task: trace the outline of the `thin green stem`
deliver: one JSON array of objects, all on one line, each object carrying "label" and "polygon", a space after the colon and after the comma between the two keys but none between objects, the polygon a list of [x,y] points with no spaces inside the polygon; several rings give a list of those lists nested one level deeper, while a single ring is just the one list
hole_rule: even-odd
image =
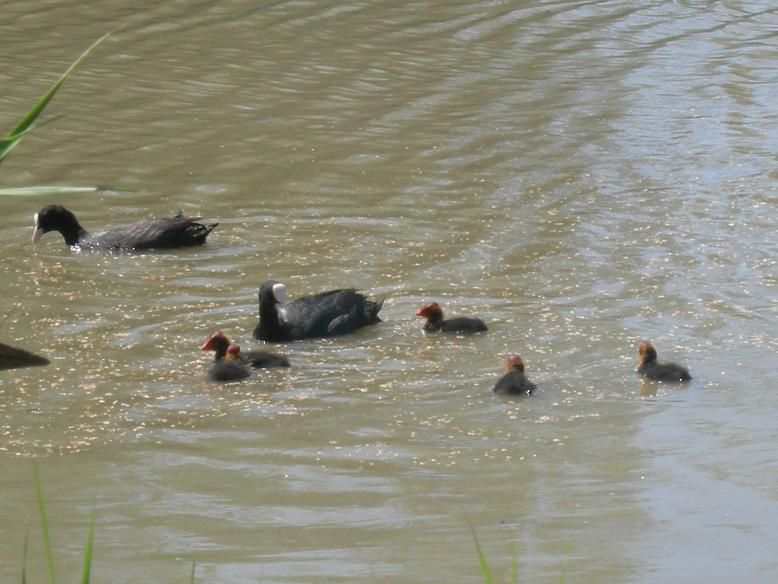
[{"label": "thin green stem", "polygon": [[23,562],[21,576],[21,584],[26,584],[27,580],[26,575],[26,568],[28,549],[29,534],[25,535],[23,550]]},{"label": "thin green stem", "polygon": [[93,504],[89,518],[89,525],[86,543],[85,543],[83,563],[82,574],[82,578],[81,580],[82,584],[89,584],[90,580],[93,548],[94,524],[95,509]]},{"label": "thin green stem", "polygon": [[50,88],[33,106],[22,119],[21,119],[10,133],[9,136],[13,136],[25,132],[30,127],[59,89],[73,69],[99,44],[108,37],[112,33],[107,33],[90,45],[68,68]]},{"label": "thin green stem", "polygon": [[42,529],[44,544],[45,555],[46,554],[49,577],[51,584],[55,584],[55,577],[53,556],[49,532],[44,499],[38,473],[37,464],[33,461],[34,480]]},{"label": "thin green stem", "polygon": [[490,567],[481,547],[474,528],[468,518],[468,523],[475,545],[483,578],[484,584],[493,584],[493,579]]},{"label": "thin green stem", "polygon": [[99,44],[112,33],[106,33],[92,44],[76,59],[43,96],[39,98],[26,114],[19,121],[9,134],[0,140],[0,163],[17,146],[19,142],[32,128],[35,121],[57,92],[67,77],[80,62]]}]

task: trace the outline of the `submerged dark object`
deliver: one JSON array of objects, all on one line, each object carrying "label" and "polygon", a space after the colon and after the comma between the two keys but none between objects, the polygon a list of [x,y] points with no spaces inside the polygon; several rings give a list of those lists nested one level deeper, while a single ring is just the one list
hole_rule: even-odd
[{"label": "submerged dark object", "polygon": [[686,382],[692,379],[688,369],[673,363],[659,363],[657,360],[657,352],[654,346],[649,342],[644,342],[638,348],[638,364],[637,373],[646,378],[652,380],[672,382]]},{"label": "submerged dark object", "polygon": [[[255,351],[241,352],[239,346],[233,345],[238,348],[236,353],[233,349],[232,359],[255,368],[289,367],[290,363],[286,356],[264,351]],[[228,355],[228,350],[232,345],[227,337],[220,331],[212,333],[200,346],[202,351],[212,351],[216,352],[215,361],[224,360]]]},{"label": "submerged dark object", "polygon": [[449,319],[444,319],[442,309],[437,302],[431,302],[417,311],[416,316],[421,317],[425,317],[427,320],[423,327],[425,332],[440,332],[454,334],[472,334],[487,331],[488,327],[481,319],[469,317],[457,317]]},{"label": "submerged dark object", "polygon": [[235,381],[245,379],[251,375],[250,370],[240,358],[240,347],[236,344],[229,344],[223,357],[217,356],[216,360],[208,372],[208,377],[214,381]]},{"label": "submerged dark object", "polygon": [[0,370],[14,369],[19,368],[35,366],[42,366],[50,364],[49,360],[43,357],[24,350],[0,343]]},{"label": "submerged dark object", "polygon": [[365,326],[381,322],[378,314],[382,306],[383,300],[373,301],[369,300],[355,289],[338,289],[299,298],[285,305],[286,289],[281,282],[269,281],[262,284],[258,292],[260,320],[254,331],[254,337],[261,340],[274,342],[310,338],[327,337],[346,334]]},{"label": "submerged dark object", "polygon": [[505,395],[521,395],[530,396],[536,389],[536,385],[528,380],[524,372],[524,363],[520,356],[515,354],[511,354],[506,357],[504,363],[506,372],[495,385],[493,390],[496,394]]},{"label": "submerged dark object", "polygon": [[203,224],[197,222],[199,218],[187,218],[180,211],[171,217],[139,221],[128,225],[96,233],[89,233],[81,226],[73,213],[59,205],[48,205],[34,215],[34,229],[32,239],[33,244],[37,243],[44,233],[56,231],[62,234],[67,245],[88,249],[134,250],[184,247],[204,244],[209,233],[219,224]]}]

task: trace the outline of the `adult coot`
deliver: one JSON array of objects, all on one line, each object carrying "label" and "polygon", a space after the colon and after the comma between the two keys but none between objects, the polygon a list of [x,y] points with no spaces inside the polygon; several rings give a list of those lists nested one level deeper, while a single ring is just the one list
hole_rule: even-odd
[{"label": "adult coot", "polygon": [[[237,360],[245,364],[255,368],[285,367],[289,367],[290,363],[286,356],[272,353],[265,351],[256,351],[240,352],[238,346],[238,352],[232,354],[232,360]],[[211,334],[200,346],[202,351],[214,351],[216,354],[215,361],[223,360],[228,354],[228,350],[231,345],[230,341],[220,330]]]},{"label": "adult coot", "polygon": [[203,224],[196,221],[200,218],[187,218],[180,211],[171,217],[140,221],[124,226],[97,233],[89,233],[81,226],[73,213],[59,205],[50,205],[43,208],[34,215],[34,229],[32,239],[33,244],[37,243],[42,235],[50,231],[57,231],[62,234],[67,245],[88,249],[140,250],[145,249],[183,247],[203,244],[209,234],[218,224]]},{"label": "adult coot", "polygon": [[511,354],[506,357],[504,363],[506,372],[495,385],[493,390],[496,394],[507,395],[530,395],[536,390],[536,385],[528,380],[524,372],[524,363],[520,356],[515,354]]},{"label": "adult coot", "polygon": [[443,312],[439,304],[435,302],[431,302],[417,311],[416,316],[421,317],[425,317],[427,320],[423,327],[425,332],[439,332],[455,334],[472,334],[489,330],[483,321],[477,318],[465,317],[457,317],[445,320],[443,317]]},{"label": "adult coot", "polygon": [[657,352],[654,346],[649,342],[644,342],[638,346],[638,364],[637,373],[646,378],[652,380],[675,382],[686,382],[692,379],[688,369],[673,363],[658,363],[657,358]]},{"label": "adult coot", "polygon": [[355,289],[338,289],[299,298],[285,305],[286,289],[282,283],[275,281],[267,281],[261,285],[258,293],[259,301],[259,322],[254,331],[254,337],[261,340],[275,342],[309,338],[318,338],[346,334],[364,326],[380,322],[378,315],[384,300],[373,301],[369,300]]},{"label": "adult coot", "polygon": [[49,360],[43,357],[24,350],[0,343],[0,370],[13,369],[34,366],[43,366],[49,364]]},{"label": "adult coot", "polygon": [[229,344],[223,357],[217,357],[208,374],[209,378],[214,381],[235,381],[244,379],[250,376],[250,372],[245,363],[240,359],[240,347],[236,344]]}]

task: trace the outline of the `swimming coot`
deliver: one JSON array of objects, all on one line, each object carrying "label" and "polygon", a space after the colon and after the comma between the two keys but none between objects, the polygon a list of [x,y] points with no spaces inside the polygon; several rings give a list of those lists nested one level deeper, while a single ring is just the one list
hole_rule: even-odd
[{"label": "swimming coot", "polygon": [[504,395],[524,395],[529,396],[535,391],[536,385],[528,380],[524,372],[524,363],[520,356],[515,354],[511,354],[506,357],[504,363],[506,372],[498,381],[492,390],[497,394]]},{"label": "swimming coot", "polygon": [[[232,358],[252,367],[257,368],[284,367],[289,367],[290,363],[287,357],[265,351],[249,351],[233,354]],[[220,331],[212,333],[200,346],[202,351],[213,351],[216,353],[215,360],[218,361],[226,357],[231,344],[228,338]]]},{"label": "swimming coot", "polygon": [[646,378],[652,380],[675,382],[686,382],[692,379],[688,369],[673,363],[657,363],[657,352],[654,346],[649,342],[643,342],[638,348],[638,364],[637,373]]},{"label": "swimming coot", "polygon": [[443,317],[443,312],[439,304],[435,302],[431,302],[417,311],[416,316],[421,317],[425,317],[427,320],[423,327],[425,332],[440,332],[454,334],[472,334],[489,330],[484,322],[478,318],[464,317],[457,317],[445,320]]},{"label": "swimming coot", "polygon": [[34,366],[41,366],[49,364],[49,360],[43,357],[24,350],[0,343],[0,370],[13,369]]},{"label": "swimming coot", "polygon": [[209,378],[214,381],[235,381],[244,379],[250,376],[250,371],[244,362],[240,357],[240,347],[236,344],[229,344],[223,357],[217,357],[208,374]]},{"label": "swimming coot", "polygon": [[373,301],[369,300],[355,289],[338,289],[299,298],[285,305],[286,289],[282,283],[275,281],[269,281],[262,284],[258,292],[260,320],[254,331],[254,337],[261,340],[275,342],[309,338],[329,337],[349,333],[361,327],[380,322],[378,315],[384,300]]},{"label": "swimming coot", "polygon": [[202,224],[197,222],[198,218],[187,218],[180,211],[172,217],[139,221],[132,224],[97,233],[89,233],[81,226],[73,213],[59,205],[48,205],[34,215],[34,229],[32,239],[33,244],[37,243],[44,233],[56,230],[62,234],[67,245],[90,249],[136,250],[147,249],[184,247],[203,244],[209,234],[218,224]]}]

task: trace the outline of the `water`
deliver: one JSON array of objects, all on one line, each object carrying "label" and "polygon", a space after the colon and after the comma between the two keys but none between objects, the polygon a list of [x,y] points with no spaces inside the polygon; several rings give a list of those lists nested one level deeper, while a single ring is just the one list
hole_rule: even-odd
[{"label": "water", "polygon": [[[774,577],[778,489],[775,485],[776,223],[775,9],[772,4],[496,2],[462,3],[128,3],[18,2],[3,4],[0,112],[8,129],[80,51],[106,31],[116,30],[69,78],[46,114],[64,116],[28,135],[0,169],[3,187],[49,184],[108,185],[131,193],[0,199],[0,243],[5,253],[0,289],[9,315],[1,339],[49,356],[52,366],[2,373],[0,391],[0,479],[5,503],[0,509],[0,576],[18,579],[25,534],[30,533],[29,574],[34,582],[45,578],[30,460],[36,458],[46,494],[59,576],[76,578],[90,507],[96,505],[95,578],[117,582],[181,582],[196,561],[198,580],[218,582],[405,582],[478,581],[478,562],[468,520],[501,582],[516,562],[522,581],[611,582],[765,582]],[[294,368],[262,373],[246,383],[214,386],[203,379],[209,360],[197,344],[214,329],[251,348],[258,285],[270,277],[286,282],[290,298],[349,284],[386,299],[382,324],[344,338],[283,345]],[[31,248],[32,213],[53,201],[67,204],[87,228],[99,229],[181,209],[222,223],[204,248],[134,255],[72,254],[55,233]],[[471,339],[424,337],[414,311],[433,299],[452,315],[478,315],[490,323],[491,333]],[[690,365],[695,380],[685,388],[642,383],[634,376],[636,346],[650,338],[663,358]],[[507,352],[520,352],[540,391],[530,400],[499,399],[490,392]]]}]

